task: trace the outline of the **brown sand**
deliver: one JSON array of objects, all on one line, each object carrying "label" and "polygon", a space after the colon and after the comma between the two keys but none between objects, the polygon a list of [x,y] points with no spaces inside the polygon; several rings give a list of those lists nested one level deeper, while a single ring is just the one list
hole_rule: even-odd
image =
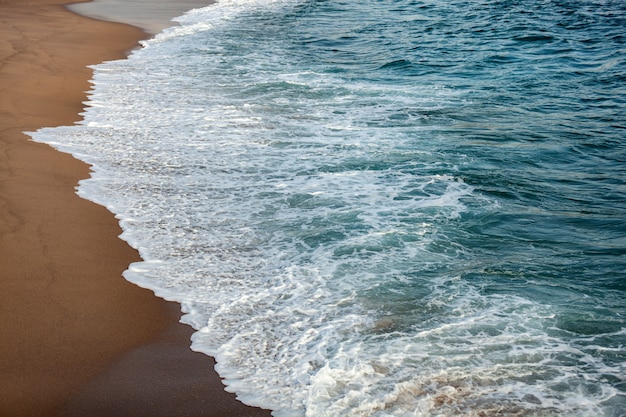
[{"label": "brown sand", "polygon": [[180,313],[177,305],[158,299],[149,292],[125,281],[120,275],[139,255],[116,237],[122,232],[113,216],[106,209],[75,196],[77,180],[88,177],[89,166],[45,145],[32,142],[22,133],[46,126],[68,125],[78,120],[91,72],[86,66],[106,60],[120,58],[147,35],[141,30],[120,24],[99,22],[73,14],[62,7],[63,0],[0,0],[0,417],[36,416],[169,416],[237,416],[270,415],[267,411],[244,406],[224,391],[218,376],[212,371],[212,359],[189,350],[190,328],[177,323]]}]

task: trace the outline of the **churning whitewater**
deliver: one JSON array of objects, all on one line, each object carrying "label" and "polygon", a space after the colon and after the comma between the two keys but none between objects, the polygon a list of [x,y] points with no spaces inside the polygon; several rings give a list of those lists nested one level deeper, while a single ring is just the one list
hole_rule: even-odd
[{"label": "churning whitewater", "polygon": [[626,5],[621,1],[599,0],[423,0],[277,0],[225,0],[179,17],[179,25],[162,32],[125,60],[96,65],[89,106],[80,125],[40,130],[32,135],[95,166],[92,178],[81,183],[79,195],[108,207],[122,223],[124,239],[139,250],[144,261],[130,266],[125,278],[182,304],[185,322],[196,328],[192,348],[215,357],[228,388],[246,403],[272,409],[275,416],[625,416],[626,401]]}]

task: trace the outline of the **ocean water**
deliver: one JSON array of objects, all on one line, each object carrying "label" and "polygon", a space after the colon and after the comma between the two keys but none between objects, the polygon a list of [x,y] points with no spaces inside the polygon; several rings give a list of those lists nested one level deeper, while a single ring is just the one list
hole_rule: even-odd
[{"label": "ocean water", "polygon": [[272,409],[275,416],[626,416],[626,4],[621,0],[222,0],[206,8],[193,10],[178,19],[180,25],[162,32],[127,59],[95,66],[94,85],[83,121],[75,126],[39,130],[33,136],[94,165],[93,177],[80,183],[79,195],[107,206],[121,222],[124,237],[146,260],[130,266],[124,277],[182,305],[183,321],[196,328],[192,348],[215,357],[226,384],[243,402]]}]

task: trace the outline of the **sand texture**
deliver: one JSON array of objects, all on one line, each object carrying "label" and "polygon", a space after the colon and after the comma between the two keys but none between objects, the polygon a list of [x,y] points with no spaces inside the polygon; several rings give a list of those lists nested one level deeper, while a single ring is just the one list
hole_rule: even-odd
[{"label": "sand texture", "polygon": [[0,416],[98,416],[211,416],[270,415],[266,411],[247,407],[237,402],[232,394],[225,393],[208,357],[188,350],[191,329],[178,323],[179,308],[124,280],[121,275],[130,263],[139,260],[138,253],[117,237],[122,232],[112,214],[102,207],[77,197],[75,190],[78,181],[89,176],[89,166],[45,145],[32,142],[23,132],[45,127],[72,124],[79,119],[91,75],[87,65],[120,58],[147,36],[142,30],[121,24],[97,21],[66,11],[59,0],[0,0],[0,298]]}]

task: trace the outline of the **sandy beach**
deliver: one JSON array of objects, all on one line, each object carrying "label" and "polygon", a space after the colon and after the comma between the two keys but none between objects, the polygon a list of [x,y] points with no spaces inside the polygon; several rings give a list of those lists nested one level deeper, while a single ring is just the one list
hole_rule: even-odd
[{"label": "sandy beach", "polygon": [[87,65],[124,57],[147,33],[140,29],[122,24],[99,21],[72,13],[63,7],[64,0],[0,0],[0,298],[0,416],[170,416],[253,416],[270,415],[267,411],[244,406],[226,392],[212,365],[212,359],[189,349],[191,329],[179,323],[180,307],[157,298],[150,292],[125,281],[121,275],[130,263],[139,260],[138,253],[118,238],[121,231],[113,215],[104,208],[80,198],[75,193],[77,182],[89,175],[89,166],[46,145],[32,142],[23,132],[45,127],[72,124],[79,119],[91,75]]}]

